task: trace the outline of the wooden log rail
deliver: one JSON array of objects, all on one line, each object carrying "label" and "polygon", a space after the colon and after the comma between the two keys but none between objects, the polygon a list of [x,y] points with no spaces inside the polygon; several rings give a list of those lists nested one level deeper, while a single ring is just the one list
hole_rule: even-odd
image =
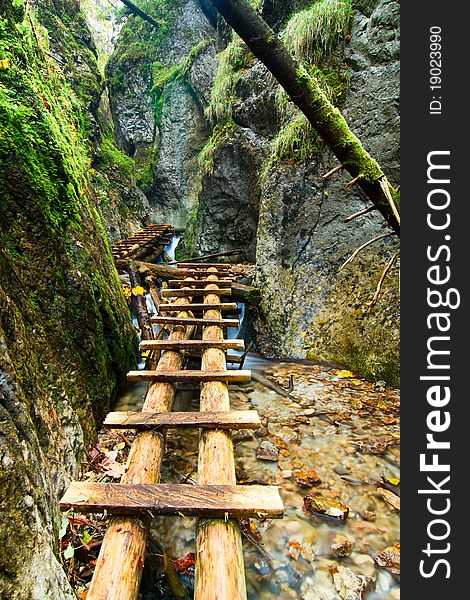
[{"label": "wooden log rail", "polygon": [[[246,591],[241,534],[238,517],[282,518],[283,505],[276,487],[259,485],[237,486],[231,429],[255,429],[261,425],[257,411],[231,411],[228,383],[250,380],[250,372],[226,369],[226,350],[244,348],[243,340],[224,339],[225,325],[232,326],[232,320],[222,318],[224,292],[230,278],[225,270],[201,264],[198,282],[198,265],[184,287],[173,290],[173,312],[179,311],[176,317],[157,316],[152,320],[171,331],[167,339],[142,340],[141,349],[163,352],[156,366],[151,370],[133,371],[128,374],[129,381],[148,381],[148,388],[142,412],[112,412],[106,418],[104,427],[133,429],[138,432],[130,451],[126,472],[119,483],[72,482],[60,502],[61,509],[88,512],[108,511],[112,516],[100,552],[87,598],[91,600],[137,600],[150,524],[152,515],[184,515],[198,517],[197,533],[195,600],[246,600]],[[161,484],[159,479],[164,450],[164,435],[167,428],[193,428],[199,432],[198,484]],[[196,380],[201,386],[199,412],[171,412],[177,383]],[[183,370],[184,353],[195,350],[201,357],[201,370]],[[194,318],[190,311],[194,298],[202,294],[198,285],[203,285],[203,318]],[[202,339],[191,339],[194,332],[202,328]]]}]

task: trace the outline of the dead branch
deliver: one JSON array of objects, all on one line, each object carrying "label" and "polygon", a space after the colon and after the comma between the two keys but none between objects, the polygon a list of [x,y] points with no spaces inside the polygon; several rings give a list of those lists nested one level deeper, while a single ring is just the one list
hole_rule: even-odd
[{"label": "dead branch", "polygon": [[397,209],[396,205],[392,197],[390,190],[390,185],[385,175],[380,179],[380,184],[385,195],[389,203],[393,213],[399,225],[400,225],[400,216]]},{"label": "dead branch", "polygon": [[370,303],[368,303],[369,308],[373,307],[376,303],[380,295],[383,283],[388,273],[399,255],[399,251],[397,251],[392,257],[388,263],[383,271],[376,290],[375,294]]},{"label": "dead branch", "polygon": [[388,233],[387,233],[377,236],[372,239],[367,241],[354,251],[352,255],[342,264],[339,270],[341,271],[344,267],[345,267],[365,248],[375,242],[379,240],[390,236],[392,234]]},{"label": "dead branch", "polygon": [[322,177],[323,181],[327,179],[337,172],[343,169],[345,167],[341,164],[332,169],[324,175]]},{"label": "dead branch", "polygon": [[349,191],[353,186],[361,180],[361,175],[359,175],[357,176],[345,185],[344,189],[345,191]]},{"label": "dead branch", "polygon": [[344,223],[348,223],[357,218],[375,210],[376,210],[376,206],[370,206],[355,213],[347,217],[344,221]]}]

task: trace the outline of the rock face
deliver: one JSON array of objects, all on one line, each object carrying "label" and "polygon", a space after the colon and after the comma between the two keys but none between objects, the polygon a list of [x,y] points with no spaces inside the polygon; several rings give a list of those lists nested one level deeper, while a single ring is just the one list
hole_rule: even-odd
[{"label": "rock face", "polygon": [[[194,56],[185,74],[167,81],[153,102],[153,122],[142,107],[151,104],[155,76],[149,69],[148,59],[129,52],[134,62],[127,87],[111,89],[114,120],[118,131],[128,131],[120,146],[132,148],[137,160],[152,148],[144,189],[149,200],[152,219],[168,221],[188,229],[179,247],[188,254],[206,253],[244,248],[240,259],[257,262],[257,284],[261,288],[263,317],[257,322],[257,347],[264,355],[320,358],[335,361],[370,377],[398,383],[398,262],[393,267],[385,280],[379,301],[370,306],[382,271],[398,247],[393,235],[370,246],[342,271],[338,268],[357,247],[385,231],[382,217],[372,212],[346,225],[343,219],[368,205],[358,189],[344,190],[349,176],[339,173],[325,181],[322,176],[338,163],[329,151],[321,147],[307,159],[288,153],[271,160],[273,144],[283,124],[276,100],[276,84],[259,62],[242,55],[235,39],[223,55],[231,36],[227,27],[215,21],[205,1],[184,0],[167,19],[169,25],[165,38],[155,41],[152,57],[169,69],[182,63],[201,40],[208,40],[205,48]],[[384,169],[394,185],[398,185],[399,159],[399,7],[398,2],[386,0],[353,0],[350,33],[334,50],[337,72],[347,73],[348,84],[339,104],[351,128]],[[281,34],[292,13],[311,5],[303,1],[265,0],[262,5],[263,16]],[[113,59],[108,68],[111,81],[119,79],[119,68]],[[123,30],[127,41],[134,26],[131,17]],[[122,107],[121,95],[129,104],[127,113]],[[214,117],[213,97],[220,98]],[[133,104],[132,95],[140,96]]]},{"label": "rock face", "polygon": [[[97,106],[102,83],[94,62],[93,47],[76,2],[42,1],[38,14],[29,5],[26,19],[24,2],[4,0],[0,7],[0,48],[8,66],[0,76],[0,310],[0,532],[0,597],[15,600],[71,600],[75,597],[58,560],[59,499],[95,438],[96,432],[125,373],[135,359],[134,334],[125,300],[114,269],[99,210],[100,198],[86,174],[91,161],[86,140],[96,134],[93,111]],[[50,28],[50,48],[41,25]],[[70,50],[62,54],[62,44]]]}]

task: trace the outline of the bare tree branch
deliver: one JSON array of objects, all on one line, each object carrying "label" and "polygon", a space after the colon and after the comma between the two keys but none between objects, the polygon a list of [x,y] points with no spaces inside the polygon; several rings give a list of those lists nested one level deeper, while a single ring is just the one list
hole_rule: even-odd
[{"label": "bare tree branch", "polygon": [[339,270],[341,270],[345,267],[365,248],[375,242],[379,240],[390,236],[392,234],[388,233],[386,233],[375,237],[375,238],[369,240],[356,249],[353,253],[341,266]]}]

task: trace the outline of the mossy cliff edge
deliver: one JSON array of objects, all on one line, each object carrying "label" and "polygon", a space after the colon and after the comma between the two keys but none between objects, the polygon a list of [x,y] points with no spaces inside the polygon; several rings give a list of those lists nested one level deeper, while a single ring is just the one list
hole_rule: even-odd
[{"label": "mossy cliff edge", "polygon": [[37,4],[20,0],[3,0],[0,6],[0,254],[0,480],[1,498],[0,597],[14,600],[75,598],[56,557],[59,515],[57,501],[91,443],[124,374],[135,359],[135,341],[127,306],[113,264],[100,210],[100,198],[91,180],[95,149],[89,142],[99,133],[93,116],[102,90],[102,80],[96,65],[90,36],[76,1],[42,0]]}]

